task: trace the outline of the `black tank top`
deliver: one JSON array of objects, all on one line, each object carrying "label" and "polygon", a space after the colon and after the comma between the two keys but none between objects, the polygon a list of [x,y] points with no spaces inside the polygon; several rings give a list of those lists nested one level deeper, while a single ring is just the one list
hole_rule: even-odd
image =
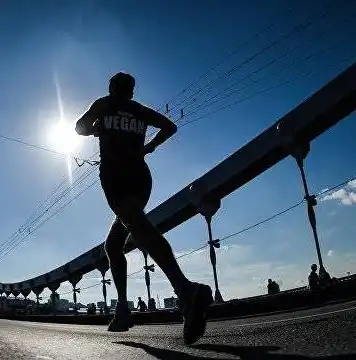
[{"label": "black tank top", "polygon": [[99,114],[98,121],[101,164],[103,165],[108,164],[112,165],[116,163],[118,164],[122,163],[127,164],[139,161],[143,161],[143,157],[142,152],[144,147],[147,125],[144,120],[142,105],[132,100],[128,100],[113,96],[107,96],[98,100]]}]

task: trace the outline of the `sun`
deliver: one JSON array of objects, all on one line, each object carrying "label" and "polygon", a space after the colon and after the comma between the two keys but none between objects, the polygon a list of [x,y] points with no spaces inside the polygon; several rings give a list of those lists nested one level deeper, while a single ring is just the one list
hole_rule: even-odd
[{"label": "sun", "polygon": [[81,142],[81,138],[75,131],[74,126],[69,124],[63,120],[62,120],[53,125],[50,130],[48,136],[50,141],[55,147],[56,151],[64,153],[69,154],[73,151],[79,146]]}]

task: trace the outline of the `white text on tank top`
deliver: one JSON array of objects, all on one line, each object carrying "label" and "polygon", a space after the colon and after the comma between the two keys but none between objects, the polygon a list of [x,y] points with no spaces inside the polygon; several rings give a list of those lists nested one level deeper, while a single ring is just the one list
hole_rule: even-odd
[{"label": "white text on tank top", "polygon": [[104,125],[105,129],[111,129],[129,132],[133,132],[135,133],[144,135],[145,133],[146,127],[144,122],[135,118],[131,113],[124,112],[118,111],[117,115],[111,116],[104,116]]}]

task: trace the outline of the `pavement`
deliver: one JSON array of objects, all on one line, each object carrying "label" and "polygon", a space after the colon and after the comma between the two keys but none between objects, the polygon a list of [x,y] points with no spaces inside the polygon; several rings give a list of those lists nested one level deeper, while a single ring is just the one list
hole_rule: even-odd
[{"label": "pavement", "polygon": [[77,325],[36,323],[6,320],[0,320],[0,360],[60,360],[92,360],[133,359],[146,360],[150,359],[173,360],[223,359],[262,360],[299,360],[308,359],[343,360],[356,359],[356,301],[331,305],[320,308],[252,318],[209,322],[204,337],[192,346],[185,346],[182,339],[182,324],[136,326],[126,333],[107,333],[106,326],[92,325]]}]

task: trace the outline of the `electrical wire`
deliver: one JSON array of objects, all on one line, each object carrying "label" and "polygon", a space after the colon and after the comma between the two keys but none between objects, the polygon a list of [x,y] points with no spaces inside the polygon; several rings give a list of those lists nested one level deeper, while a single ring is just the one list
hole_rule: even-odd
[{"label": "electrical wire", "polygon": [[328,188],[318,193],[316,196],[319,197],[324,194],[327,193],[328,193],[349,183],[355,180],[356,180],[356,177],[353,177],[346,180],[330,188]]},{"label": "electrical wire", "polygon": [[[292,62],[282,67],[280,67],[274,71],[256,80],[252,80],[247,84],[234,90],[235,86],[253,77],[274,64],[281,61],[285,57],[294,53],[300,46],[293,47],[288,51],[272,59],[266,64],[263,65],[227,87],[226,87],[214,95],[205,100],[188,111],[185,110],[185,116],[179,120],[181,120],[196,113],[200,110],[210,106],[236,94],[249,87],[255,85],[273,75],[280,75],[284,71],[313,59],[320,55],[325,55],[325,53],[333,50],[337,47],[349,42],[345,38],[342,42],[339,38],[336,43],[320,49],[310,54],[305,55],[299,58],[293,57]],[[317,38],[327,35],[331,29],[327,29],[317,34]],[[312,42],[316,41],[315,37]],[[351,21],[351,18],[347,20]]]},{"label": "electrical wire", "polygon": [[23,140],[16,138],[0,134],[0,138],[4,139],[5,140],[17,143],[31,148],[48,152],[57,155],[68,157],[76,161],[77,165],[79,160],[80,161],[93,166],[97,165],[97,161],[93,161],[81,158],[81,157],[73,155],[66,153],[59,152],[45,147],[40,145],[33,144]]},{"label": "electrical wire", "polygon": [[[45,209],[45,210],[30,221],[27,222],[22,226],[15,232],[4,242],[0,246],[0,256],[6,246],[9,247],[17,241],[19,237],[22,237],[25,233],[30,234],[34,231],[33,229],[38,221],[45,215],[47,215],[52,208],[58,203],[64,199],[71,192],[72,188],[70,187],[62,192],[59,197],[55,198]],[[87,178],[92,174],[87,168],[86,174],[85,172],[81,177],[76,180],[76,185],[80,184]],[[83,193],[83,191],[75,197],[76,198]],[[48,220],[53,217],[51,216],[45,221],[49,221]],[[90,186],[85,189],[91,188]],[[69,202],[71,202],[75,199],[73,199]],[[55,214],[59,213],[57,211]]]},{"label": "electrical wire", "polygon": [[235,72],[253,61],[258,57],[266,52],[271,49],[282,43],[290,38],[311,26],[315,20],[324,18],[330,14],[334,15],[336,11],[341,8],[340,4],[335,4],[334,2],[330,2],[331,7],[332,8],[322,12],[320,10],[313,12],[307,20],[302,22],[295,26],[289,31],[277,39],[269,43],[260,49],[252,55],[248,57],[236,65],[232,68],[220,75],[215,79],[209,82],[205,85],[199,88],[192,94],[181,101],[174,107],[180,107],[187,101],[194,99],[196,99],[199,94],[202,94],[216,85],[219,80],[224,77],[230,77]]},{"label": "electrical wire", "polygon": [[[230,103],[218,107],[207,113],[187,121],[182,124],[180,124],[180,128],[184,127],[206,118],[221,111],[234,107],[239,104],[252,99],[259,95],[264,94],[276,89],[292,83],[296,80],[304,77],[317,74],[321,72],[325,72],[328,67],[327,65],[322,68],[318,68],[319,71],[315,71],[301,72],[296,75],[288,80],[284,80],[274,85],[258,91],[252,94],[242,98],[236,100]],[[352,55],[341,60],[346,62],[355,57]],[[330,65],[334,66],[335,64]],[[189,114],[192,115],[194,114]]]},{"label": "electrical wire", "polygon": [[[207,77],[211,73],[233,56],[238,53],[248,45],[255,42],[259,37],[263,36],[270,30],[275,27],[277,21],[272,21],[271,23],[257,31],[252,37],[244,41],[235,48],[224,57],[216,63],[204,73],[195,80],[190,83],[169,100],[166,103],[173,106],[175,100],[184,94],[201,80]],[[282,16],[283,18],[289,13],[295,11],[295,7],[288,9],[285,13],[284,10]],[[164,109],[164,105],[160,108]]]},{"label": "electrical wire", "polygon": [[0,263],[3,259],[7,255],[14,249],[23,243],[32,233],[36,231],[40,228],[48,221],[51,219],[69,205],[86,191],[90,188],[94,186],[98,183],[98,180],[96,180],[90,184],[86,187],[79,193],[73,198],[63,205],[50,216],[44,220],[33,229],[26,234],[25,235],[21,240],[11,246],[2,252],[0,256]]},{"label": "electrical wire", "polygon": [[[295,204],[272,215],[259,221],[240,230],[236,232],[227,235],[219,239],[219,243],[220,242],[224,241],[232,237],[234,237],[248,231],[257,227],[272,220],[289,212],[302,204],[305,200],[303,199]],[[186,253],[176,257],[176,259],[180,259],[187,256],[191,255],[209,246],[209,244],[207,243],[203,245]]]}]

